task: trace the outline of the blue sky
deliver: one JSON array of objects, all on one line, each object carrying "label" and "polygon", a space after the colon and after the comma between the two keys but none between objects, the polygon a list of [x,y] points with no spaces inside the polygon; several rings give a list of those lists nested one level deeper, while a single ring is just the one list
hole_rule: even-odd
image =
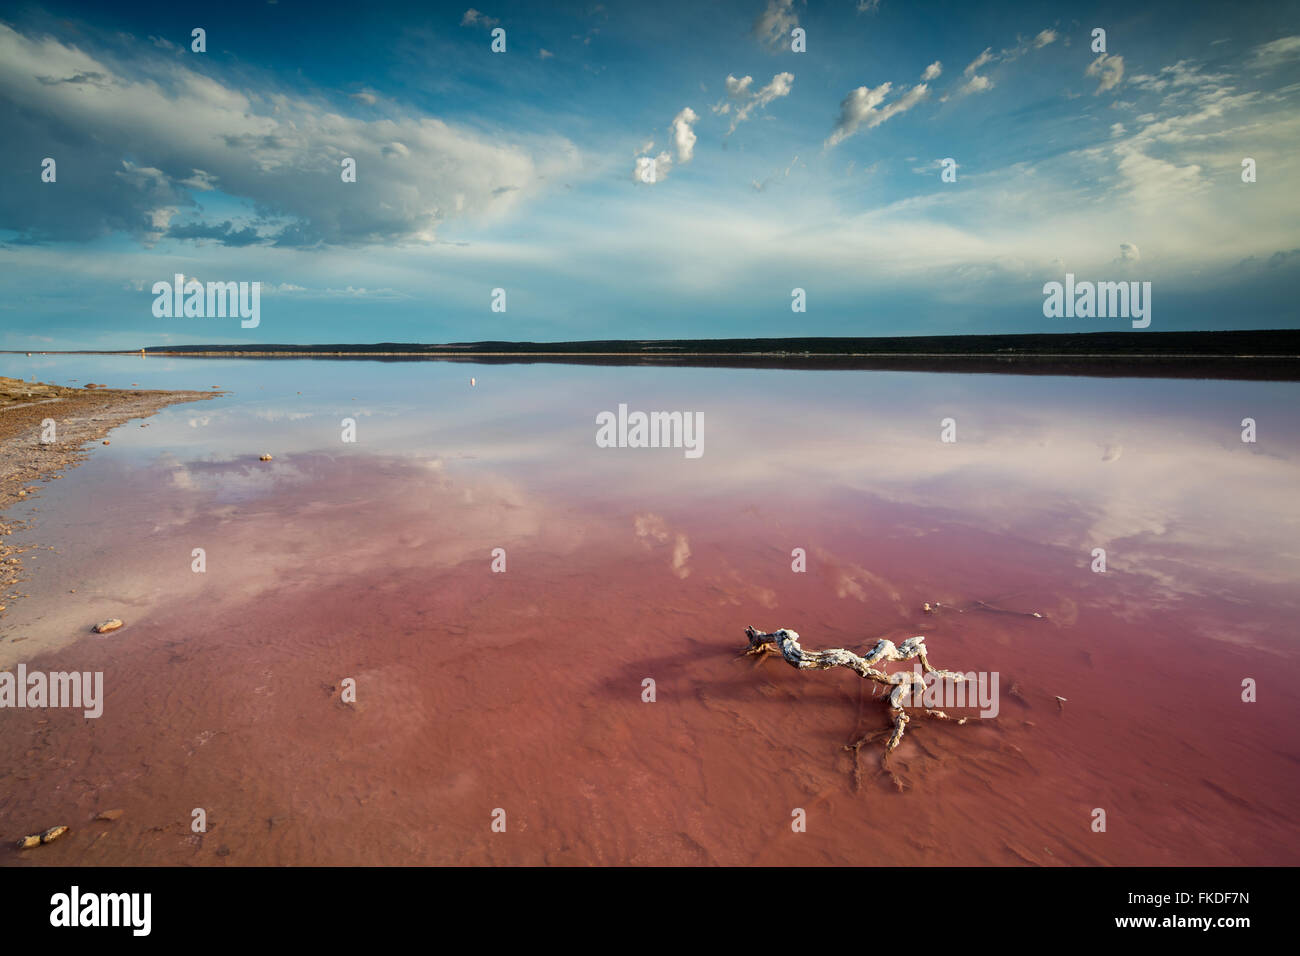
[{"label": "blue sky", "polygon": [[[200,342],[374,342],[1121,330],[1125,320],[1044,318],[1042,284],[1063,278],[1152,281],[1152,330],[1293,327],[1300,265],[1300,7],[1296,3],[1093,5],[764,0],[718,3],[320,5],[283,1],[257,4],[10,5],[0,19],[0,148],[7,179],[0,195],[0,349],[121,348]],[[262,282],[261,325],[251,330],[228,318],[155,318],[151,285],[179,273],[202,280]],[[357,182],[341,182],[340,158],[357,159]],[[207,52],[190,50],[192,28],[207,30]],[[793,288],[806,290],[807,312],[790,311]],[[506,53],[491,52],[492,28],[505,29]],[[491,312],[492,289],[506,289],[506,312]],[[941,181],[940,160],[956,160],[956,182]],[[40,181],[44,157],[56,159],[56,182]],[[638,181],[638,164],[654,159],[655,182]],[[1257,182],[1242,183],[1244,157],[1256,160]],[[794,27],[806,32],[806,53],[789,49]],[[1106,53],[1092,51],[1095,27],[1106,30]]]}]

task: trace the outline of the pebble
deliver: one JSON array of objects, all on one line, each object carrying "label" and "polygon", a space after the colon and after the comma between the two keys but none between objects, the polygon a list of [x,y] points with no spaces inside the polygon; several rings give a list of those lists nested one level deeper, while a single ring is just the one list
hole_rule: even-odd
[{"label": "pebble", "polygon": [[116,630],[123,626],[123,621],[115,618],[106,620],[95,625],[92,629],[97,633],[104,633]]},{"label": "pebble", "polygon": [[264,461],[269,461],[273,460],[272,455],[268,454],[261,455],[259,460]]},{"label": "pebble", "polygon": [[122,809],[112,809],[101,812],[95,819],[105,821],[115,821],[123,816],[126,811]]},{"label": "pebble", "polygon": [[49,843],[65,834],[68,831],[69,827],[65,825],[52,827],[43,832],[39,838],[41,843]]}]

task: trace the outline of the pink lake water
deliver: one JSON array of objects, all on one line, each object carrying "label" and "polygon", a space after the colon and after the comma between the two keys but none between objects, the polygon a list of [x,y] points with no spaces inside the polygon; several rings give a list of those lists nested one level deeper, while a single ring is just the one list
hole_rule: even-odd
[{"label": "pink lake water", "polygon": [[[877,372],[0,356],[0,375],[231,391],[120,427],[88,462],[9,515],[34,519],[11,541],[56,549],[24,554],[34,577],[0,623],[0,669],[103,672],[103,716],[67,709],[0,709],[0,864],[694,864],[1223,865],[1300,863],[1300,588],[1300,384]],[[878,744],[862,748],[857,776],[846,742],[889,724],[882,699],[854,674],[740,659],[746,626],[797,629],[806,648],[853,648],[924,634],[937,667],[999,673],[999,714],[959,726],[915,718],[883,775]],[[598,448],[595,415],[619,407],[704,413],[703,455],[690,459],[678,448]],[[38,851],[9,850],[14,839],[62,823],[72,832]],[[88,626],[110,616],[127,624],[101,637]],[[957,442],[940,442],[942,418],[955,418]],[[1241,442],[1242,418],[1256,419],[1258,441]],[[344,678],[356,681],[356,703],[339,699]],[[206,811],[206,833],[191,831],[193,809]],[[1106,549],[1106,572],[1093,572],[1093,548]],[[926,615],[925,601],[968,610]],[[807,571],[792,571],[792,550],[804,549]],[[93,819],[107,808],[127,811],[111,824]],[[356,442],[343,442],[344,418],[356,421]]]}]

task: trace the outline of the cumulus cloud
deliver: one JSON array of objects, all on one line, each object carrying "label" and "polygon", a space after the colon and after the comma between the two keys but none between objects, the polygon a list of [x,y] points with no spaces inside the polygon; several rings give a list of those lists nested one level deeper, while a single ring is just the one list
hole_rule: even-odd
[{"label": "cumulus cloud", "polygon": [[728,132],[729,136],[743,122],[750,118],[754,111],[762,109],[774,100],[788,95],[792,88],[794,74],[787,72],[782,72],[775,75],[768,84],[754,92],[752,76],[747,75],[739,79],[729,74],[725,82],[731,103],[725,99],[711,107],[715,113],[724,114],[731,113],[734,104],[735,109]]},{"label": "cumulus cloud", "polygon": [[952,93],[943,97],[944,102],[951,97],[959,98],[974,93],[984,92],[993,87],[993,82],[986,76],[976,74],[979,69],[998,58],[993,52],[991,48],[987,48],[964,69],[963,73],[968,79]]},{"label": "cumulus cloud", "polygon": [[641,155],[636,157],[632,173],[632,177],[635,182],[652,185],[666,178],[672,166],[672,155],[666,151],[662,151],[656,156]]},{"label": "cumulus cloud", "polygon": [[[665,180],[674,165],[674,156],[665,149],[654,156],[649,155],[655,146],[652,140],[643,144],[635,160],[632,175],[634,181],[650,185]],[[676,162],[683,164],[691,161],[697,137],[692,128],[699,116],[689,107],[684,107],[674,118],[669,127],[673,145],[676,151]]]},{"label": "cumulus cloud", "polygon": [[767,6],[753,24],[753,35],[763,44],[774,49],[781,46],[789,41],[791,32],[798,24],[798,19],[792,9],[794,0],[768,0]]},{"label": "cumulus cloud", "polygon": [[942,72],[942,66],[941,62],[936,60],[926,68],[921,77],[923,82],[929,82],[939,77]]},{"label": "cumulus cloud", "polygon": [[1103,92],[1117,87],[1123,78],[1124,70],[1123,58],[1119,55],[1101,54],[1086,69],[1085,76],[1099,78],[1099,86],[1093,95],[1098,95]]},{"label": "cumulus cloud", "polygon": [[875,88],[860,87],[850,92],[841,104],[841,114],[830,136],[825,142],[824,149],[832,148],[864,127],[868,129],[875,128],[887,120],[908,110],[925,98],[929,88],[923,83],[909,89],[881,108],[892,87],[891,82],[886,82]]},{"label": "cumulus cloud", "polygon": [[697,138],[692,129],[693,124],[698,120],[698,116],[689,106],[681,110],[673,119],[670,128],[677,153],[677,160],[681,163],[689,162],[693,156],[693,151]]},{"label": "cumulus cloud", "polygon": [[[149,244],[169,235],[243,245],[266,240],[282,246],[381,244],[432,240],[440,224],[453,219],[504,212],[578,164],[575,148],[562,138],[537,139],[529,148],[419,114],[364,120],[344,115],[321,100],[274,89],[250,92],[189,68],[185,59],[134,46],[119,62],[46,37],[28,36],[0,23],[0,125],[7,133],[0,145],[0,162],[15,170],[29,163],[27,144],[40,142],[60,164],[57,190],[0,190],[0,222],[27,240],[84,240],[121,232]],[[171,224],[183,213],[199,213],[194,194],[216,188],[255,208],[257,237],[224,221]],[[357,161],[357,183],[342,184],[339,165],[345,157]],[[48,82],[51,78],[73,80],[96,74],[96,82]],[[521,185],[521,189],[502,194],[501,187]],[[63,172],[75,160],[76,177]]]},{"label": "cumulus cloud", "polygon": [[1120,252],[1116,262],[1122,264],[1140,262],[1140,253],[1136,244],[1129,242],[1121,242],[1119,246]]}]

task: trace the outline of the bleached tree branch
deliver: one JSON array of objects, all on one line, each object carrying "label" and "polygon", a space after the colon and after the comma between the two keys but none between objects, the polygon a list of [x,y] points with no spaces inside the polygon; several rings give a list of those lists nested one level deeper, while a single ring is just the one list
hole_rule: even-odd
[{"label": "bleached tree branch", "polygon": [[[800,646],[798,633],[786,627],[770,633],[761,632],[751,626],[746,629],[749,647],[745,653],[762,659],[778,654],[795,669],[827,670],[836,667],[847,667],[863,678],[892,689],[887,696],[893,723],[891,731],[868,734],[844,748],[856,754],[863,744],[889,734],[881,764],[887,769],[888,757],[900,743],[910,718],[905,706],[919,704],[925,689],[925,678],[913,671],[886,672],[877,668],[877,664],[918,659],[925,673],[956,682],[967,681],[966,674],[933,668],[926,654],[925,637],[910,637],[899,645],[881,638],[864,657],[846,649],[808,650]],[[964,724],[968,718],[951,718],[944,711],[921,708],[927,717]]]}]

